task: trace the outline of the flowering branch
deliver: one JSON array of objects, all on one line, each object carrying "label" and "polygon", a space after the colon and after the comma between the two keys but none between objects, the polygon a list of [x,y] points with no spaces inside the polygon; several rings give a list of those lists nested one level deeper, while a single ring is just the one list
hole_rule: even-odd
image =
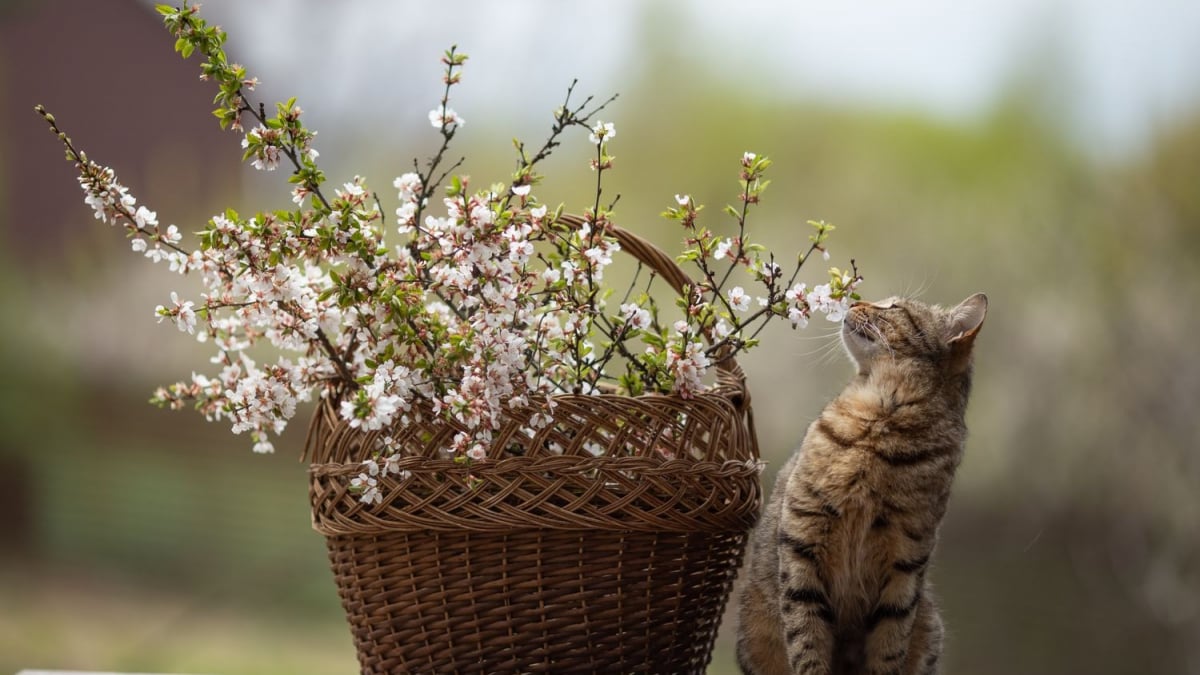
[{"label": "flowering branch", "polygon": [[570,106],[570,100],[578,81],[574,79],[568,87],[563,104],[554,111],[554,123],[550,133],[541,148],[531,158],[526,154],[524,144],[519,141],[514,141],[520,160],[519,168],[514,177],[510,190],[515,194],[519,194],[516,190],[533,185],[538,177],[533,174],[534,167],[543,160],[549,157],[553,150],[560,145],[559,137],[570,127],[577,126],[588,127],[591,118],[603,110],[617,98],[615,94],[589,111],[585,111],[594,97],[587,96],[582,103],[573,110]]},{"label": "flowering branch", "polygon": [[[862,279],[853,260],[849,273],[831,269],[829,282],[810,289],[796,281],[801,267],[816,250],[829,256],[825,241],[833,227],[820,221],[785,284],[782,266],[748,237],[747,217],[767,186],[768,159],[748,152],[740,159],[740,209],[725,209],[737,222],[737,236],[722,239],[698,224],[701,207],[684,194],[663,214],[684,226],[686,248],[678,260],[695,264],[700,282],[685,288],[677,303],[683,317],[667,326],[651,292],[654,270],[640,291],[641,263],[613,313],[606,308],[613,289],[604,283],[604,272],[621,249],[611,219],[616,200],[603,204],[603,179],[616,163],[610,151],[616,125],[594,118],[616,98],[572,106],[573,81],[544,142],[532,155],[517,141],[518,165],[509,182],[473,191],[466,177],[453,174],[465,160],[444,166],[453,140],[466,122],[449,104],[468,57],[453,46],[442,55],[444,90],[428,119],[441,138],[436,153],[393,181],[399,203],[394,226],[386,224],[382,199],[358,175],[329,191],[296,99],[276,104],[271,116],[263,103],[247,100],[259,80],[228,60],[222,48],[227,36],[201,19],[195,6],[158,7],[182,57],[200,53],[202,78],[218,84],[215,115],[223,128],[242,132],[243,161],[269,172],[288,159],[294,209],[242,216],[230,210],[212,217],[200,234],[198,250],[184,249],[178,227],[159,228],[157,214],[136,202],[112,171],[93,162],[77,149],[43,108],[36,109],[63,143],[96,218],[125,227],[134,250],[183,274],[198,273],[206,290],[198,302],[173,293],[155,314],[216,348],[214,376],[200,374],[156,391],[152,401],[172,409],[191,404],[208,418],[229,420],[235,433],[250,431],[256,452],[272,451],[271,435],[281,433],[300,403],[318,395],[332,400],[349,426],[375,431],[410,422],[424,409],[462,429],[445,451],[464,463],[484,460],[501,421],[516,410],[533,410],[526,424],[531,433],[547,425],[558,393],[592,394],[613,386],[631,396],[653,391],[687,397],[703,392],[708,369],[751,348],[768,320],[782,316],[801,328],[815,311],[839,321]],[[597,151],[589,163],[596,175],[595,195],[578,228],[565,223],[562,205],[552,208],[532,193],[543,178],[535,171],[572,127],[585,128]],[[381,499],[377,478],[393,473],[395,454],[370,460],[352,486],[368,504]],[[279,355],[261,366],[249,353],[264,340]],[[735,267],[750,273],[749,291],[732,283]],[[397,234],[402,243],[388,247],[384,239]],[[444,211],[431,203],[439,193]]]}]

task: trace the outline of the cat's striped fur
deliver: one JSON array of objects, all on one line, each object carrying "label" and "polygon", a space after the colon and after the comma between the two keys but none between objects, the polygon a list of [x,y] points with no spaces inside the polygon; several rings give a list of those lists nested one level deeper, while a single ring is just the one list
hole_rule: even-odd
[{"label": "cat's striped fur", "polygon": [[972,347],[986,313],[987,297],[977,293],[950,310],[901,298],[852,305],[841,329],[845,348],[857,365],[857,376],[810,426],[800,449],[780,471],[771,499],[754,534],[746,584],[741,597],[737,655],[741,670],[748,675],[805,674],[937,674],[943,639],[942,623],[930,592],[927,572],[966,435],[964,416],[970,387]]}]

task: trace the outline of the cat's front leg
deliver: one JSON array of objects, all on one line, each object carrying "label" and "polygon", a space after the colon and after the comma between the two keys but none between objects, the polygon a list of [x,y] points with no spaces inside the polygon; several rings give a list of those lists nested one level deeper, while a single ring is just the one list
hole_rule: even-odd
[{"label": "cat's front leg", "polygon": [[780,606],[788,664],[792,673],[808,675],[829,675],[833,664],[835,613],[829,590],[820,566],[820,549],[816,535],[826,528],[827,514],[806,504],[799,504],[789,499],[784,508],[779,537],[779,572]]},{"label": "cat's front leg", "polygon": [[921,601],[918,606],[909,647],[907,662],[903,671],[904,675],[937,675],[940,671],[940,659],[943,651],[944,633],[943,624],[931,594],[928,581],[926,581]]},{"label": "cat's front leg", "polygon": [[866,672],[872,675],[900,675],[909,672],[910,648],[919,611],[929,604],[925,594],[924,572],[929,558],[925,555],[915,560],[899,561],[895,563],[878,602],[866,619]]},{"label": "cat's front leg", "polygon": [[[770,585],[751,581],[746,587],[741,598],[737,647],[737,661],[743,675],[790,675],[791,670],[786,661],[786,647],[783,641],[783,630],[779,613],[778,598],[773,597],[775,589],[774,584]],[[777,570],[769,570],[770,574],[775,575]]]},{"label": "cat's front leg", "polygon": [[781,599],[783,610],[784,638],[787,651],[787,660],[792,673],[798,675],[830,675],[832,671],[834,641],[832,611],[825,593],[813,587],[805,586],[782,590]]}]

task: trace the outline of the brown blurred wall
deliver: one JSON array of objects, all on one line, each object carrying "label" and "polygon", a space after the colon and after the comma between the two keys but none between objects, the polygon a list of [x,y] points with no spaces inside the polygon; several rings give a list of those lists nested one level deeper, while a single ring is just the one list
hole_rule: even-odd
[{"label": "brown blurred wall", "polygon": [[60,250],[73,229],[78,230],[89,216],[58,143],[32,109],[43,103],[82,150],[116,170],[120,180],[152,209],[186,198],[189,203],[206,203],[203,197],[233,186],[238,165],[230,159],[230,141],[205,111],[212,109],[213,86],[198,81],[198,59],[185,61],[170,51],[174,39],[164,30],[152,4],[130,0],[65,0],[19,1],[0,2],[0,163],[0,241],[11,247],[11,260],[43,260]]}]

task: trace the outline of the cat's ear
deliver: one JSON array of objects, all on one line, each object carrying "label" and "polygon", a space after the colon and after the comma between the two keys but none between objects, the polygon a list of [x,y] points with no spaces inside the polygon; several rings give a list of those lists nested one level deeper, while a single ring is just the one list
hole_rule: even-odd
[{"label": "cat's ear", "polygon": [[948,332],[948,343],[958,349],[969,349],[980,329],[986,316],[988,302],[985,293],[976,293],[963,301],[952,310],[952,322]]}]

